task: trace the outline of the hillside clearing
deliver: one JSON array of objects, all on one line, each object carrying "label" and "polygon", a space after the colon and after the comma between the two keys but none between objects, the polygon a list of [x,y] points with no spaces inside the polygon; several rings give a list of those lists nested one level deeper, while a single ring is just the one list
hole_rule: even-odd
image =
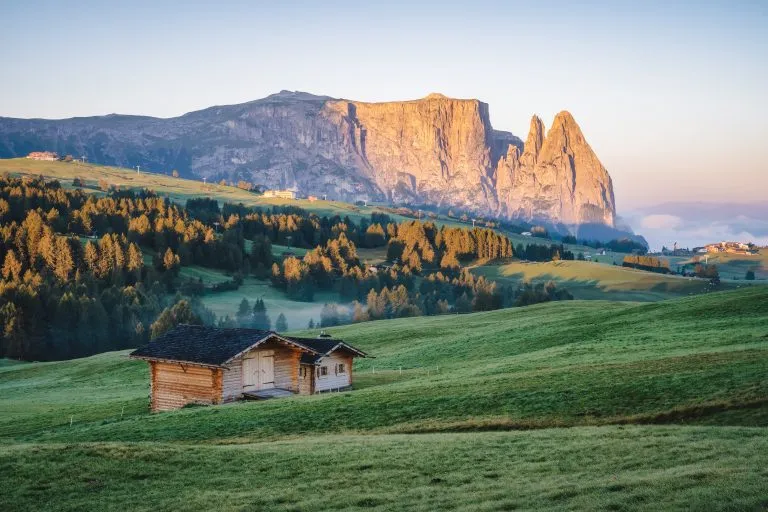
[{"label": "hillside clearing", "polygon": [[[656,301],[675,297],[705,293],[711,290],[707,280],[670,275],[666,275],[599,263],[579,261],[529,262],[515,261],[510,263],[499,265],[487,265],[474,267],[472,271],[489,279],[502,283],[514,284],[524,280],[535,283],[553,281],[566,289],[577,299],[602,299],[632,301]],[[740,285],[747,286],[749,282],[737,283],[725,282],[720,286],[724,289],[733,289]],[[754,285],[765,284],[756,281]]]}]

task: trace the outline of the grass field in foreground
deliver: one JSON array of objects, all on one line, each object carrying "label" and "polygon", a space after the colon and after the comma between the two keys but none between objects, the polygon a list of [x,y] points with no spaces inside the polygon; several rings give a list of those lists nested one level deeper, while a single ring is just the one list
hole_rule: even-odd
[{"label": "grass field in foreground", "polygon": [[[707,280],[670,275],[659,274],[599,263],[579,261],[533,262],[515,261],[504,265],[487,265],[475,267],[472,271],[489,279],[503,283],[515,284],[523,280],[534,282],[546,282],[551,280],[564,287],[578,299],[599,299],[633,301],[656,301],[676,297],[704,293],[710,290]],[[724,289],[733,289],[739,286],[747,286],[749,282],[723,282],[720,286]],[[753,285],[767,285],[756,280]]]},{"label": "grass field in foreground", "polygon": [[145,363],[128,360],[124,351],[77,360],[46,363],[0,363],[0,505],[3,510],[145,509],[408,510],[607,509],[758,510],[768,504],[768,291],[765,287],[752,288],[647,304],[594,301],[572,301],[468,315],[379,321],[331,329],[332,333],[377,356],[355,363],[355,391],[187,409],[152,415],[147,412],[148,374]]},{"label": "grass field in foreground", "polygon": [[162,443],[125,443],[0,446],[0,494],[4,510],[280,510],[303,511],[330,510],[395,510],[418,511],[449,510],[493,511],[518,509],[593,510],[756,510],[766,506],[768,491],[768,437],[763,429],[708,427],[648,427],[628,426],[497,433],[310,437],[276,442],[221,446]]},{"label": "grass field in foreground", "polygon": [[331,329],[333,334],[376,356],[355,363],[355,392],[184,410],[151,416],[146,411],[148,391],[146,364],[126,359],[124,351],[72,361],[2,366],[0,374],[0,438],[59,442],[90,441],[245,441],[313,433],[373,432],[428,432],[593,425],[616,423],[687,423],[768,427],[768,289],[755,288],[650,304],[591,301],[572,301],[468,315],[417,318],[365,323]]}]

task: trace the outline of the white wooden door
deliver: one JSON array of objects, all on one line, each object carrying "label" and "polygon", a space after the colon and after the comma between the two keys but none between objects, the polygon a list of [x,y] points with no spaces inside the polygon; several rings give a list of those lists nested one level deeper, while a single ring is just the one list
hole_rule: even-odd
[{"label": "white wooden door", "polygon": [[260,372],[258,389],[265,389],[274,388],[274,353],[271,351],[264,351],[259,353],[259,366]]},{"label": "white wooden door", "polygon": [[255,387],[259,384],[259,362],[257,357],[243,359],[243,384],[244,388]]}]

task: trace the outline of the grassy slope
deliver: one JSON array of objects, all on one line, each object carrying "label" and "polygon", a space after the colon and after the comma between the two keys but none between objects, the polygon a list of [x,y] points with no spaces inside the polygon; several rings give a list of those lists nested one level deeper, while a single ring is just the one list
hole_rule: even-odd
[{"label": "grassy slope", "polygon": [[[706,262],[710,264],[716,264],[722,278],[731,279],[744,279],[745,275],[748,270],[753,270],[757,279],[762,280],[768,279],[768,249],[762,248],[756,255],[746,255],[723,253],[714,253],[706,255]],[[705,261],[703,255],[696,258],[676,258],[675,264],[680,264],[693,263],[696,261]]]},{"label": "grassy slope", "polygon": [[75,445],[11,446],[0,448],[0,491],[6,511],[35,509],[164,510],[428,510],[502,510],[525,509],[594,510],[752,510],[765,505],[768,453],[768,439],[761,429],[674,427],[602,427],[503,433],[311,437],[277,442],[229,446],[119,443]]},{"label": "grassy slope", "polygon": [[[740,509],[764,506],[768,490],[768,402],[768,292],[755,288],[650,304],[575,301],[455,317],[416,318],[346,326],[332,331],[377,356],[357,363],[355,392],[183,410],[155,415],[147,414],[147,371],[144,363],[126,360],[125,353],[113,353],[67,362],[0,365],[0,474],[0,495],[7,499],[5,509],[92,507],[97,499],[101,509],[157,507],[199,509],[269,508],[295,510],[376,508],[386,510],[553,508]],[[607,423],[687,423],[667,426],[632,425],[494,432],[478,432]]]},{"label": "grassy slope", "polygon": [[290,329],[299,329],[306,328],[310,319],[319,322],[321,310],[326,302],[341,303],[338,293],[328,292],[315,292],[314,302],[300,302],[289,299],[284,292],[269,285],[270,282],[247,277],[237,290],[207,294],[202,297],[202,303],[219,317],[228,316],[233,317],[237,310],[242,299],[246,298],[252,304],[258,297],[263,299],[267,308],[267,312],[273,324],[273,328],[280,313],[285,315]]},{"label": "grassy slope", "polygon": [[[383,431],[413,432],[637,422],[669,422],[678,419],[706,424],[768,425],[768,381],[765,377],[768,349],[768,290],[757,288],[644,305],[606,302],[555,303],[472,315],[382,321],[335,328],[332,332],[377,356],[356,362],[356,392],[188,410],[152,416],[145,414],[147,371],[144,363],[125,360],[125,353],[105,354],[75,361],[4,366],[0,371],[0,436],[20,439],[58,441],[255,439],[312,432]],[[125,405],[124,421],[116,421]]]},{"label": "grassy slope", "polygon": [[162,195],[169,196],[173,201],[184,202],[191,197],[213,197],[221,202],[242,203],[247,206],[297,206],[321,215],[333,215],[348,216],[353,219],[369,217],[372,212],[380,211],[376,206],[360,207],[346,203],[334,201],[326,201],[290,200],[278,198],[267,198],[233,187],[214,184],[205,185],[202,181],[175,178],[162,174],[144,173],[138,174],[133,170],[92,164],[37,161],[21,158],[17,159],[0,159],[0,173],[9,173],[21,175],[41,175],[60,180],[63,186],[70,187],[74,177],[82,177],[89,187],[97,188],[99,180],[105,180],[111,185],[115,185],[125,188],[149,188]]},{"label": "grassy slope", "polygon": [[[658,274],[611,265],[591,262],[573,261],[543,262],[539,263],[515,261],[507,264],[474,267],[473,272],[499,282],[517,283],[522,280],[541,282],[552,280],[563,286],[578,299],[601,299],[635,301],[655,301],[669,298],[703,293],[709,290],[708,281],[700,279]],[[726,289],[731,289],[748,283],[723,282],[721,286]],[[758,281],[752,284],[765,284]]]}]

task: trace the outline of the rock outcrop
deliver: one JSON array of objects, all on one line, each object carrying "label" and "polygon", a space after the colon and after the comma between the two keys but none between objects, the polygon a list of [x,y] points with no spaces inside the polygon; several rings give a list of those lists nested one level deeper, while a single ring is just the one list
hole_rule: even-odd
[{"label": "rock outcrop", "polygon": [[552,219],[564,224],[604,224],[613,227],[615,215],[615,202],[611,178],[594,153],[570,113],[561,111],[556,117],[548,133],[544,137],[544,125],[538,117],[533,117],[529,134],[521,157],[517,150],[511,148],[506,156],[499,161],[497,187],[501,217],[529,219]]},{"label": "rock outcrop", "polygon": [[492,129],[487,104],[473,99],[452,99],[436,93],[415,101],[366,103],[285,91],[245,104],[213,107],[170,119],[118,115],[50,121],[0,118],[0,157],[22,156],[34,150],[51,150],[62,154],[85,155],[92,162],[131,167],[138,165],[161,173],[176,169],[188,177],[237,180],[244,179],[269,188],[293,188],[303,193],[350,201],[359,199],[453,207],[509,218],[568,224],[596,223],[613,226],[615,208],[611,179],[568,112],[559,113],[545,137],[543,121],[534,116],[526,144],[510,133]]}]

